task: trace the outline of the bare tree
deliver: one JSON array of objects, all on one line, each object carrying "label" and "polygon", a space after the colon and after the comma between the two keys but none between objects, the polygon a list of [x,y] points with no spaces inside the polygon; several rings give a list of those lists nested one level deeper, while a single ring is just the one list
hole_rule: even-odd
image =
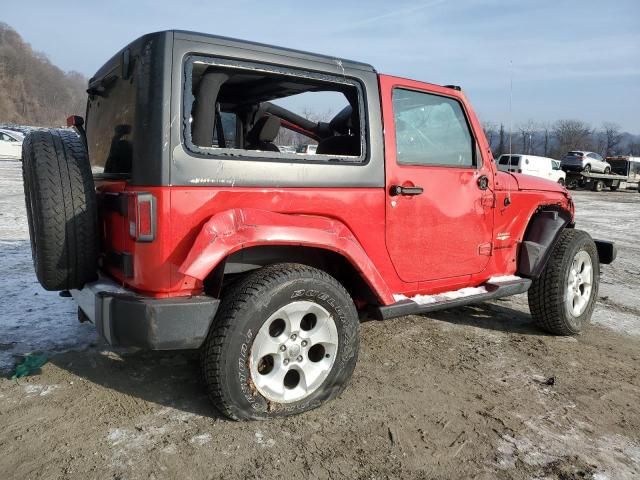
[{"label": "bare tree", "polygon": [[499,130],[499,141],[495,157],[497,158],[503,154],[505,153],[505,141],[506,141],[504,125],[501,122]]},{"label": "bare tree", "polygon": [[536,153],[535,148],[536,143],[537,145],[537,137],[536,126],[532,119],[527,122],[523,124],[521,124],[517,127],[521,141],[521,153],[526,154],[532,154]]},{"label": "bare tree", "polygon": [[486,137],[490,147],[493,152],[494,148],[494,142],[496,141],[498,133],[496,124],[492,122],[484,122],[482,125]]},{"label": "bare tree", "polygon": [[541,142],[541,150],[543,156],[548,157],[551,153],[551,148],[552,132],[550,124],[547,122],[545,122],[540,125],[539,130],[541,139],[540,144]]},{"label": "bare tree", "polygon": [[593,145],[593,139],[592,137],[593,131],[587,123],[579,120],[567,119],[569,120],[558,120],[553,126],[552,130],[556,143],[555,155],[560,156],[571,150],[590,150]]},{"label": "bare tree", "polygon": [[636,141],[637,142],[630,142],[628,146],[628,151],[629,155],[634,156],[640,156],[640,142]]},{"label": "bare tree", "polygon": [[620,153],[620,146],[621,148],[622,135],[620,127],[617,123],[610,122],[603,123],[601,132],[604,144],[601,152],[604,157],[612,156]]}]

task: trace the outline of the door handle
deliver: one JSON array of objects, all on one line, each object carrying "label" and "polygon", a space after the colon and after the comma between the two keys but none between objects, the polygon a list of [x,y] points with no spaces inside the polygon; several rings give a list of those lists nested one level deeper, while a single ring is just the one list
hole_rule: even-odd
[{"label": "door handle", "polygon": [[411,187],[406,187],[398,185],[392,185],[390,188],[390,196],[404,195],[405,196],[414,196],[422,194],[424,190],[422,187],[415,186]]}]

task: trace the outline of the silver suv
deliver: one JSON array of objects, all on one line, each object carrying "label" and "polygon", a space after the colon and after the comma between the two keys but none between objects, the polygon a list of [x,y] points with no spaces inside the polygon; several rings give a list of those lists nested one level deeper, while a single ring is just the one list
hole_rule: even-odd
[{"label": "silver suv", "polygon": [[565,171],[581,171],[585,173],[596,172],[607,174],[611,173],[611,165],[607,162],[597,153],[585,151],[570,151],[561,159],[561,168]]}]

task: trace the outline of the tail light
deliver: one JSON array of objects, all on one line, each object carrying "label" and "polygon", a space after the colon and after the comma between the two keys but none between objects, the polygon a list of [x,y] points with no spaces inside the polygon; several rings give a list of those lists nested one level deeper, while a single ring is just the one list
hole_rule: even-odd
[{"label": "tail light", "polygon": [[128,196],[128,211],[129,233],[132,238],[139,242],[150,242],[155,239],[156,227],[156,218],[155,197],[150,193],[130,193]]}]

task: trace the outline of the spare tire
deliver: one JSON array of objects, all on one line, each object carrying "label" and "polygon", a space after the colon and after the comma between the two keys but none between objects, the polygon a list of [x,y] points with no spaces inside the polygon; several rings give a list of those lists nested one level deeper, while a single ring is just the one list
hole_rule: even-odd
[{"label": "spare tire", "polygon": [[88,155],[83,141],[73,130],[52,129],[33,131],[27,135],[23,143],[22,158],[24,187],[33,261],[39,283],[47,290],[64,290],[81,288],[84,284],[97,278],[97,264],[98,250],[96,194]]}]

